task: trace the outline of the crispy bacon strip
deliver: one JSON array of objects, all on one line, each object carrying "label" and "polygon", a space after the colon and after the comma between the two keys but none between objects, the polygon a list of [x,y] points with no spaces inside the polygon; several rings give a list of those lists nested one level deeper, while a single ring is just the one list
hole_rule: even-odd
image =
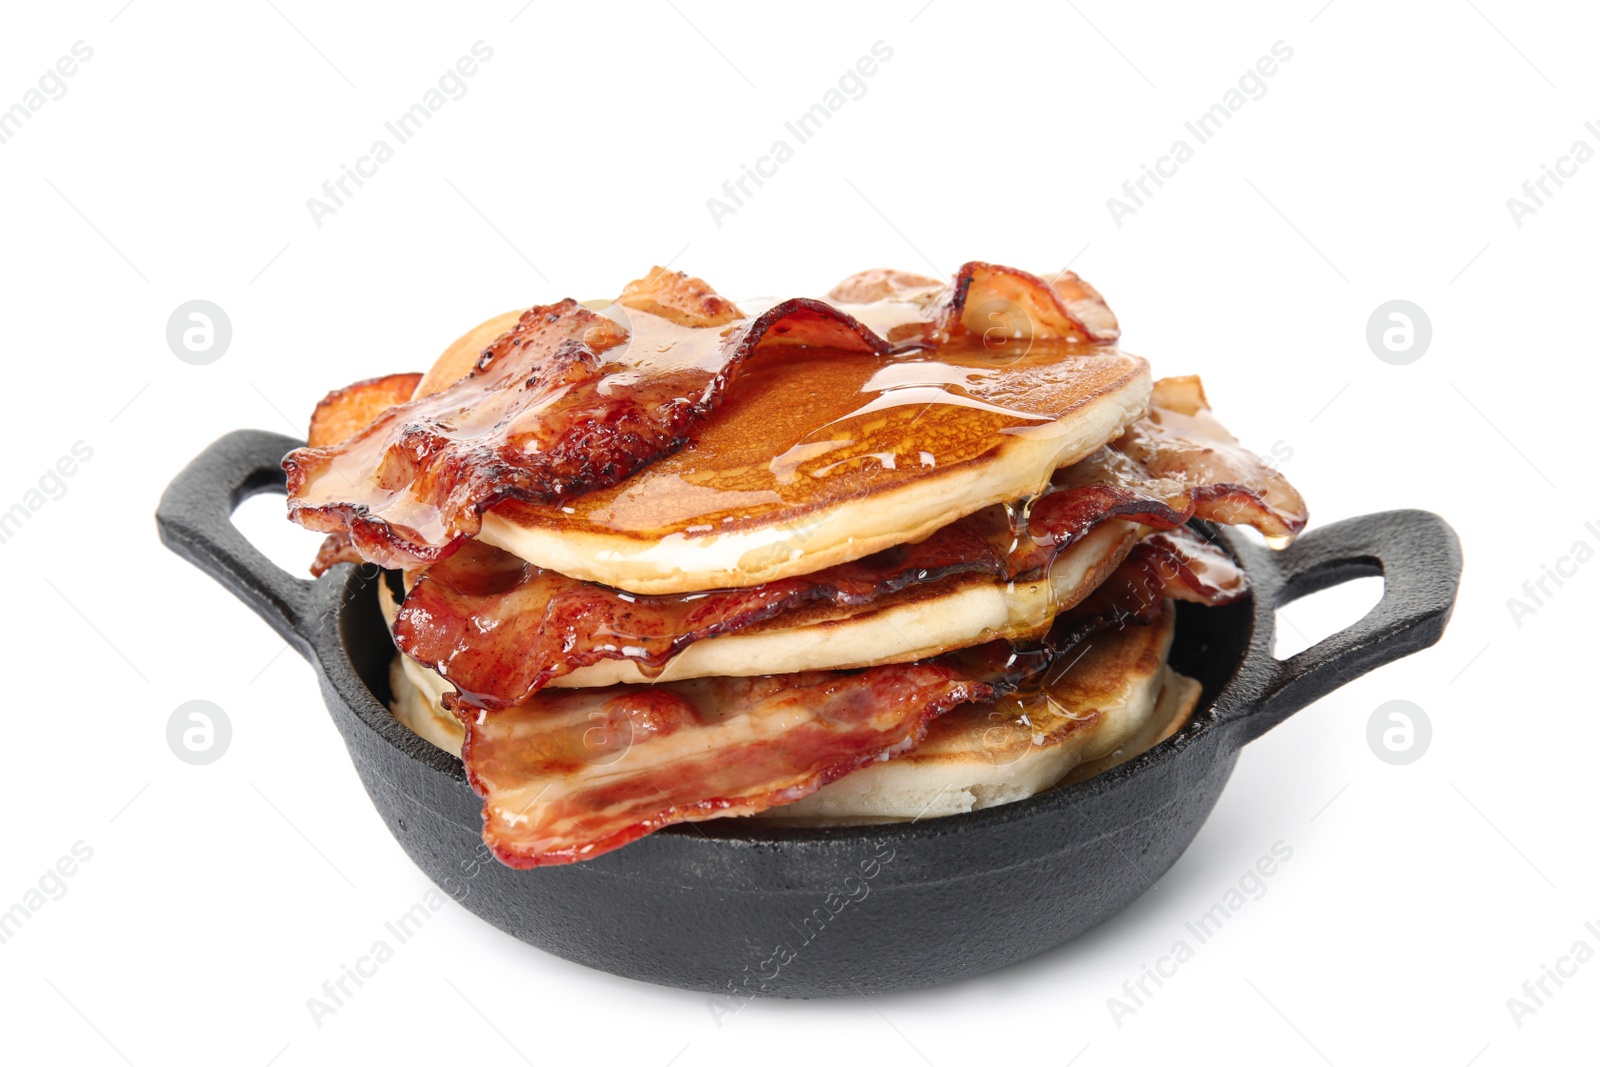
[{"label": "crispy bacon strip", "polygon": [[942,332],[953,334],[958,327],[973,335],[984,336],[999,326],[1017,337],[1066,339],[1100,344],[1116,340],[1120,334],[1116,319],[1099,293],[1072,272],[1062,271],[1053,282],[1045,282],[1036,275],[1013,268],[976,261],[963,265],[952,284],[952,290],[934,321]]},{"label": "crispy bacon strip", "polygon": [[1082,323],[1091,339],[1096,342],[1115,341],[1120,335],[1119,323],[1109,306],[1098,291],[1074,272],[1064,269],[1052,277],[1051,287],[1069,315]]},{"label": "crispy bacon strip", "polygon": [[1151,619],[1168,590],[1216,604],[1244,594],[1243,572],[1225,581],[1231,561],[1208,542],[1185,533],[1119,567],[1113,589],[1094,606],[1064,614],[1040,648],[1017,650],[1004,641],[918,663],[881,666],[855,672],[810,672],[754,678],[710,678],[651,686],[623,685],[592,689],[546,690],[524,705],[468,718],[464,754],[470,781],[484,799],[484,840],[501,861],[518,869],[591,859],[669,824],[753,813],[799,799],[852,770],[908,751],[922,739],[932,718],[963,702],[996,698],[1071,666],[1065,654],[1097,629]]},{"label": "crispy bacon strip", "polygon": [[1184,527],[1152,533],[1141,540],[1114,573],[1073,611],[1073,620],[1067,625],[1082,627],[1087,620],[1118,621],[1129,619],[1146,622],[1164,599],[1179,599],[1211,606],[1230,604],[1250,591],[1248,575],[1224,552],[1190,528]]},{"label": "crispy bacon strip", "polygon": [[590,859],[672,823],[754,813],[804,796],[854,769],[909,749],[923,737],[929,720],[956,704],[988,696],[988,687],[959,677],[950,667],[921,663],[875,668],[853,675],[819,672],[751,678],[714,678],[656,686],[621,686],[548,692],[521,708],[484,715],[468,725],[463,753],[473,787],[484,797],[484,839],[501,861],[518,869]]},{"label": "crispy bacon strip", "polygon": [[899,308],[904,320],[892,323],[884,333],[891,341],[938,345],[965,334],[983,339],[986,345],[997,350],[1012,340],[1050,339],[1096,344],[1111,343],[1121,335],[1116,318],[1100,294],[1076,274],[1065,269],[1047,279],[1015,268],[974,261],[964,264],[947,286],[935,279],[896,270],[872,269],[848,277],[830,291],[827,298],[851,310],[884,302]]},{"label": "crispy bacon strip", "polygon": [[307,440],[308,446],[318,448],[333,446],[354,436],[391,408],[410,400],[423,376],[418,373],[398,373],[361,381],[329,393],[315,408],[310,423]]},{"label": "crispy bacon strip", "polygon": [[1252,525],[1269,537],[1287,542],[1304,528],[1308,517],[1304,500],[1281,473],[1241,446],[1212,413],[1198,375],[1164,378],[1154,383],[1148,418],[1135,423],[1113,448],[1141,464],[1152,478],[1146,489],[1153,495],[1172,483],[1197,487],[1190,491],[1194,516],[1219,523]]},{"label": "crispy bacon strip", "polygon": [[1007,309],[1005,330],[1034,337],[1099,343],[1116,337],[1114,317],[1095,292],[1069,273],[1051,283],[1022,271],[975,262],[965,265],[941,297],[915,306],[908,321],[880,336],[849,314],[821,301],[794,298],[750,319],[699,280],[658,268],[630,286],[604,315],[569,300],[528,310],[514,328],[488,347],[468,375],[443,390],[395,405],[348,439],[315,442],[286,456],[290,518],[311,529],[347,534],[360,556],[389,568],[425,566],[447,557],[480,529],[482,513],[507,499],[547,505],[615,484],[686,443],[695,428],[718,406],[742,365],[759,347],[805,344],[875,354],[938,344],[964,334],[989,337],[996,303]]},{"label": "crispy bacon strip", "polygon": [[320,545],[310,569],[313,576],[320,577],[338,563],[351,563],[358,564],[363,562],[347,532],[339,532],[328,535]]},{"label": "crispy bacon strip", "polygon": [[1083,532],[1108,517],[1131,518],[1153,526],[1178,526],[1195,517],[1224,524],[1251,525],[1268,537],[1287,542],[1304,529],[1308,517],[1303,499],[1281,473],[1241,445],[1211,412],[1197,375],[1156,380],[1146,417],[1133,424],[1115,443],[1056,475],[1055,486],[1068,491],[1051,493],[1033,504],[1029,524],[1035,540],[1056,541],[1067,531]]},{"label": "crispy bacon strip", "polygon": [[482,512],[507,499],[548,504],[615,483],[684,444],[694,426],[717,406],[742,362],[770,335],[789,343],[809,343],[865,352],[883,352],[888,344],[849,317],[815,300],[787,300],[730,332],[719,326],[683,326],[653,316],[652,330],[673,330],[671,344],[656,336],[631,347],[626,327],[570,301],[525,312],[517,327],[486,350],[469,376],[440,392],[392,408],[357,436],[335,447],[297,449],[286,458],[290,517],[311,529],[348,532],[361,556],[388,567],[416,567],[447,557],[480,528]]},{"label": "crispy bacon strip", "polygon": [[[648,673],[658,670],[693,642],[738,632],[804,605],[821,602],[843,609],[864,609],[911,586],[975,577],[1001,581],[1030,579],[1046,570],[1059,552],[1108,519],[1124,518],[1162,529],[1179,528],[1197,514],[1222,522],[1248,521],[1271,535],[1303,527],[1304,511],[1288,482],[1244,449],[1203,409],[1186,403],[1182,409],[1157,407],[1122,440],[1065,471],[1026,510],[1027,537],[1016,537],[1020,516],[995,507],[957,520],[918,544],[897,546],[861,560],[753,587],[673,596],[630,595],[535,567],[497,549],[476,542],[426,572],[409,594],[394,624],[398,648],[448,678],[468,704],[497,709],[519,704],[561,675],[607,659],[631,659]],[[1159,395],[1183,398],[1168,379],[1156,385]],[[1137,448],[1144,459],[1137,459],[1121,448]]]},{"label": "crispy bacon strip", "polygon": [[702,328],[723,326],[744,317],[740,309],[716,293],[703,281],[660,267],[653,267],[645,277],[627,284],[616,302],[621,306],[655,315],[684,327]]},{"label": "crispy bacon strip", "polygon": [[[307,443],[309,447],[320,448],[336,445],[354,436],[390,409],[411,399],[424,375],[415,372],[394,374],[365,380],[331,392],[314,409],[308,430]],[[337,563],[362,561],[348,533],[341,530],[328,536],[321,545],[310,572],[319,577]]]}]

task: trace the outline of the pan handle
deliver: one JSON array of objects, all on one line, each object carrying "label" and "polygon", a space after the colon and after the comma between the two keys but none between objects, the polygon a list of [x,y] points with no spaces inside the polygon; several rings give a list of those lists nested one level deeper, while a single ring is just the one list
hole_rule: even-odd
[{"label": "pan handle", "polygon": [[1281,553],[1262,554],[1277,576],[1272,588],[1261,590],[1277,608],[1310,594],[1359,577],[1382,575],[1385,589],[1379,602],[1360,620],[1286,660],[1274,662],[1263,695],[1245,720],[1249,738],[1259,736],[1298,710],[1373,669],[1437,643],[1453,610],[1463,562],[1456,532],[1439,516],[1421,510],[1398,510],[1353,518],[1313,531]]},{"label": "pan handle", "polygon": [[316,581],[296,577],[279,568],[249,542],[231,518],[241,501],[263,492],[284,491],[286,478],[280,462],[286,453],[304,443],[286,436],[253,429],[229,433],[209,445],[181,471],[164,492],[155,515],[160,537],[171,550],[204,571],[256,611],[271,627],[304,657],[312,654],[307,628]]}]

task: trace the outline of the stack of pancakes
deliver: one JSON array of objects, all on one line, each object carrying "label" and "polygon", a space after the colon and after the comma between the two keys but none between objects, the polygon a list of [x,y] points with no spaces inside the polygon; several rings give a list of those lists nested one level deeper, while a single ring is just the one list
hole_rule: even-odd
[{"label": "stack of pancakes", "polygon": [[1166,666],[1175,621],[1170,597],[1222,604],[1246,592],[1243,573],[1184,524],[1191,518],[1248,523],[1281,540],[1304,526],[1304,506],[1282,477],[1243,450],[1212,417],[1197,379],[1152,380],[1146,362],[1117,348],[1117,321],[1095,291],[1068,271],[1050,278],[972,262],[949,283],[885,270],[855,275],[821,299],[734,306],[697,279],[657,269],[602,306],[565,302],[493,319],[457,340],[426,375],[390,375],[332,393],[314,415],[309,446],[288,456],[291,516],[331,535],[317,566],[365,557],[405,576],[382,594],[398,647],[391,709],[415,733],[463,757],[485,803],[486,839],[503,861],[521,867],[591,858],[674,821],[752,814],[843,821],[946,816],[1017,799],[1099,771],[1171,734],[1190,716],[1200,687]]}]

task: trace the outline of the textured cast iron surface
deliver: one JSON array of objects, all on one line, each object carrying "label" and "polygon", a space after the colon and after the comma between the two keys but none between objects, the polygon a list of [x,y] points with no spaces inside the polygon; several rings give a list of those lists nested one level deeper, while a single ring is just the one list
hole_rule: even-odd
[{"label": "textured cast iron surface", "polygon": [[[1181,855],[1214,805],[1244,743],[1356,676],[1436,642],[1453,607],[1461,563],[1458,540],[1442,518],[1416,510],[1376,514],[1316,529],[1283,553],[1268,553],[1230,531],[1205,529],[1245,566],[1254,584],[1252,598],[1222,609],[1181,605],[1172,663],[1205,684],[1200,710],[1180,734],[1105,775],[1014,804],[958,816],[859,828],[789,829],[743,818],[671,828],[587,863],[520,873],[490,859],[480,842],[480,801],[466,784],[461,763],[403,728],[387,711],[389,662],[395,651],[376,605],[376,570],[342,565],[315,582],[289,576],[262,556],[234,526],[230,515],[247,495],[284,488],[279,459],[300,441],[260,431],[237,431],[212,444],[172,481],[156,516],[163,542],[243,599],[316,667],[328,706],[368,793],[403,848],[430,878],[469,910],[530,945],[581,963],[642,980],[710,992],[806,997],[886,992],[942,983],[993,970],[1063,943],[1110,917],[1148,889]],[[1368,574],[1385,577],[1384,597],[1363,619],[1284,662],[1272,654],[1273,608],[1314,591]]]}]

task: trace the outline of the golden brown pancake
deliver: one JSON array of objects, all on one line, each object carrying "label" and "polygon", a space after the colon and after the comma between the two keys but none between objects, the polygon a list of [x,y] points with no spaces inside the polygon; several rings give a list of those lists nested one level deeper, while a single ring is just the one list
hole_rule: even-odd
[{"label": "golden brown pancake", "polygon": [[1143,726],[1108,755],[1078,765],[1062,780],[1062,784],[1070,784],[1092,778],[1145,752],[1175,734],[1187,724],[1193,715],[1202,694],[1200,681],[1178,673],[1170,668],[1156,709]]},{"label": "golden brown pancake", "polygon": [[[696,440],[614,487],[585,494],[562,507],[506,502],[484,515],[480,539],[547,569],[636,593],[658,594],[746,586],[813,571],[921,537],[967,513],[1036,494],[1057,468],[1076,462],[1118,435],[1144,412],[1151,384],[1146,361],[1103,345],[1039,340],[1025,353],[1000,357],[982,347],[941,349],[934,355],[876,356],[816,349],[790,350],[754,361]],[[516,316],[512,312],[487,321],[452,344],[418,385],[418,397],[448,385]],[[630,319],[637,332],[652,326],[648,317]]]}]

